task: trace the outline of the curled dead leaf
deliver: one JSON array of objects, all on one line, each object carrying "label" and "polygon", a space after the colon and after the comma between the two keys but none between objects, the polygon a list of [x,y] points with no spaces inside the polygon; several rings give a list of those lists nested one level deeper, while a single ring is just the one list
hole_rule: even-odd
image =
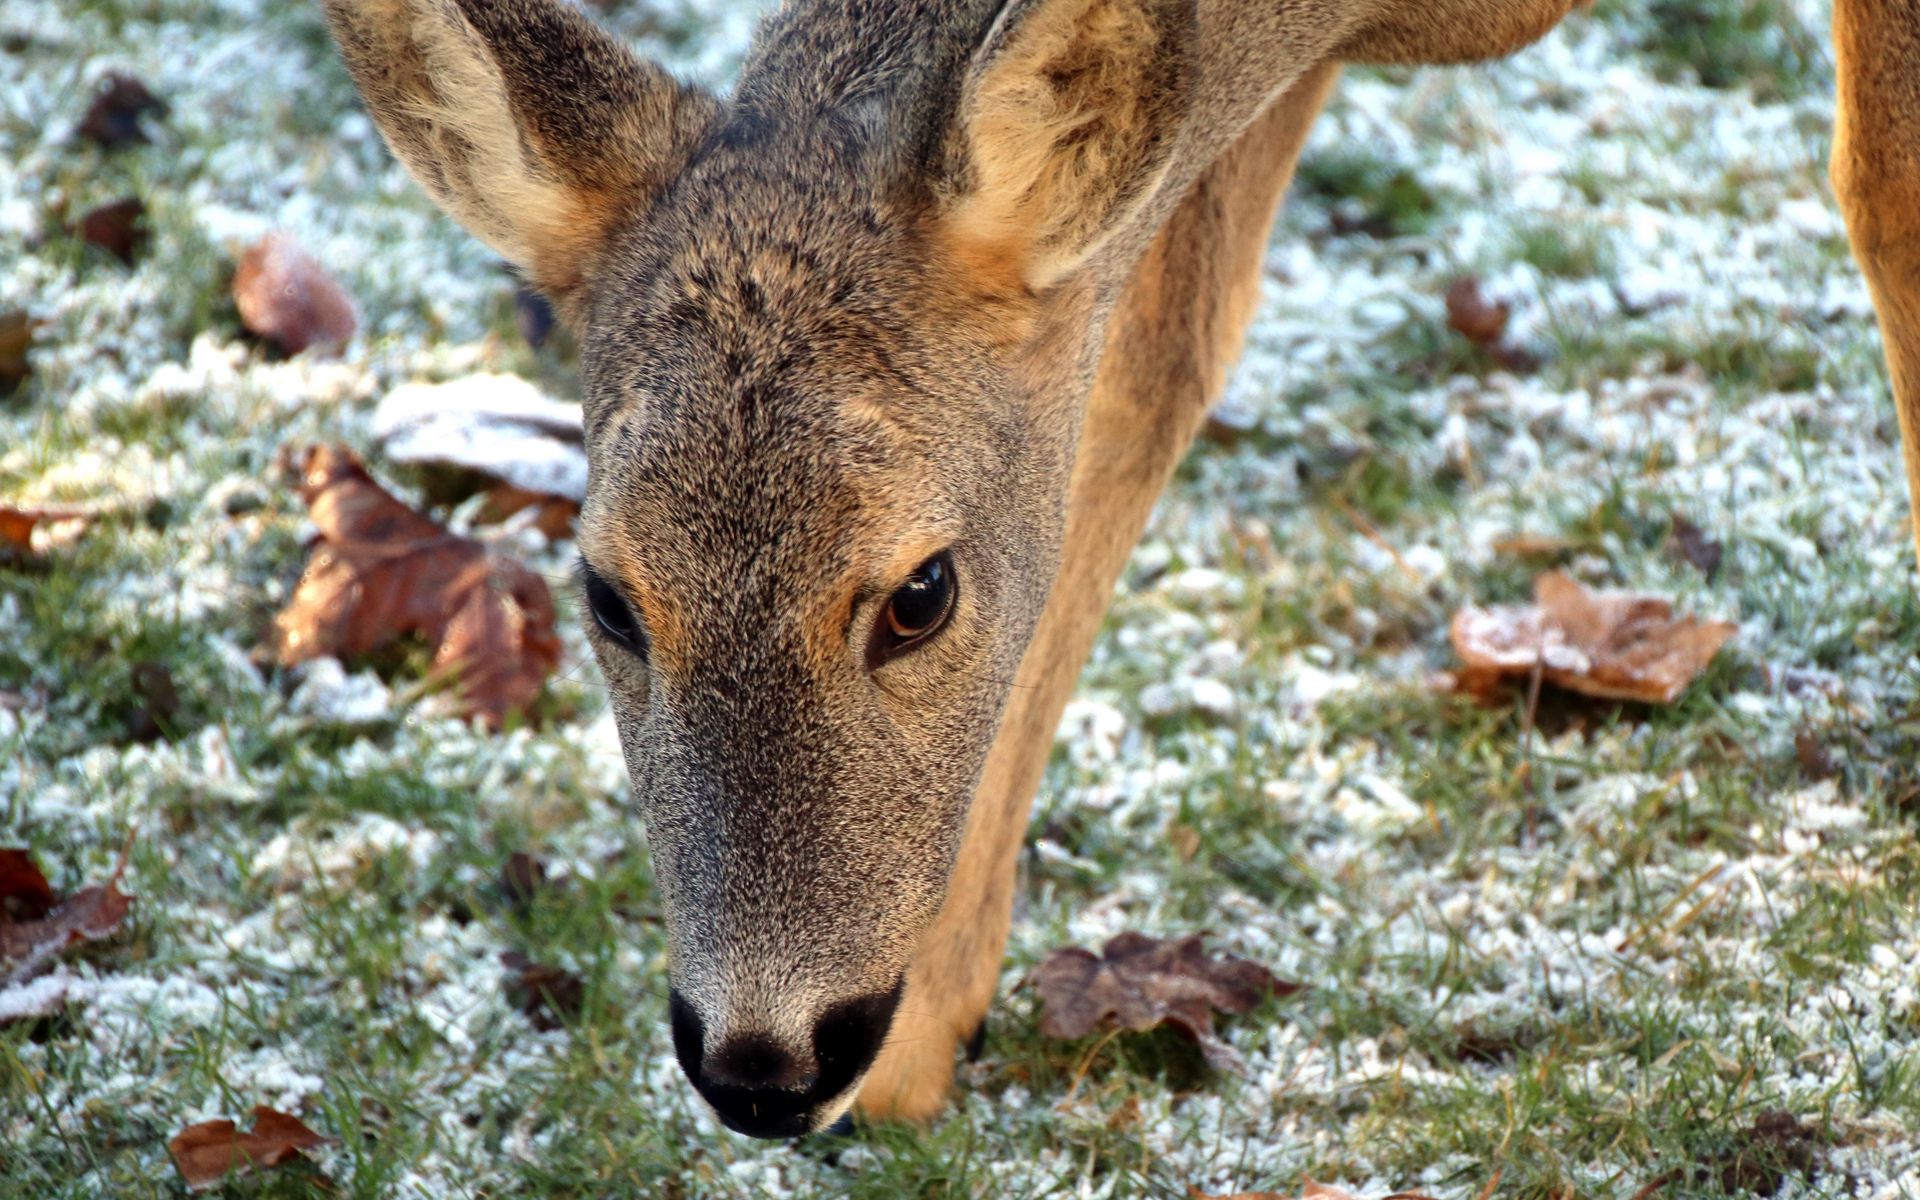
[{"label": "curled dead leaf", "polygon": [[151,141],[140,121],[145,114],[164,115],[168,109],[166,102],[155,96],[141,80],[121,72],[109,72],[97,85],[94,98],[78,127],[81,135],[104,147],[113,148],[132,143],[145,143]]},{"label": "curled dead leaf", "polygon": [[1466,276],[1451,283],[1444,294],[1449,327],[1482,349],[1489,349],[1497,345],[1505,334],[1510,315],[1510,305],[1490,300],[1484,294],[1479,279]]},{"label": "curled dead leaf", "polygon": [[93,514],[83,509],[56,507],[17,507],[0,504],[0,553],[44,553],[56,547],[68,544],[80,535],[91,521]]},{"label": "curled dead leaf", "polygon": [[299,491],[319,532],[306,568],[289,604],[275,618],[276,655],[285,666],[327,655],[353,658],[405,635],[419,635],[435,645],[434,674],[455,681],[465,711],[496,727],[532,702],[562,655],[551,597],[544,580],[520,563],[492,552],[479,541],[455,534],[400,502],[373,480],[354,454],[342,446],[309,448],[301,457]]},{"label": "curled dead leaf", "polygon": [[[1321,1183],[1308,1179],[1304,1183],[1297,1200],[1362,1200],[1357,1195],[1337,1186]],[[1196,1189],[1190,1189],[1191,1200],[1294,1200],[1280,1193],[1268,1191],[1256,1192],[1242,1192],[1217,1196],[1205,1194]],[[1428,1200],[1417,1193],[1395,1193],[1384,1200]]]},{"label": "curled dead leaf", "polygon": [[487,490],[485,502],[474,520],[483,524],[501,524],[532,509],[528,516],[521,518],[552,542],[572,538],[581,507],[572,499],[528,491],[507,483],[499,483]]},{"label": "curled dead leaf", "polygon": [[[106,884],[86,887],[66,897],[59,898],[23,851],[7,851],[0,861],[0,878],[8,901],[6,910],[0,910],[0,983],[12,983],[31,976],[42,962],[72,947],[111,936],[119,928],[131,908],[132,898],[118,889],[129,858],[125,850]],[[27,919],[15,919],[7,912],[21,912]]]},{"label": "curled dead leaf", "polygon": [[1604,698],[1668,704],[1677,698],[1738,629],[1734,624],[1674,615],[1671,602],[1657,596],[1591,591],[1564,573],[1556,570],[1536,577],[1533,605],[1461,608],[1450,625],[1451,641],[1464,666],[1456,677],[1459,690],[1483,696],[1491,693],[1503,677],[1527,677],[1539,669],[1544,680],[1571,691]]},{"label": "curled dead leaf", "polygon": [[29,851],[19,848],[0,848],[0,914],[13,918],[36,919],[46,914],[57,902],[57,896],[44,875],[33,862]]},{"label": "curled dead leaf", "polygon": [[187,1127],[170,1140],[167,1147],[188,1189],[196,1191],[212,1188],[238,1174],[268,1169],[303,1158],[301,1152],[330,1144],[334,1140],[316,1133],[295,1118],[266,1106],[256,1106],[252,1112],[254,1122],[252,1130],[241,1133],[234,1122],[223,1119],[203,1122]]},{"label": "curled dead leaf", "polygon": [[1463,277],[1450,284],[1444,296],[1448,326],[1505,368],[1514,371],[1534,370],[1539,364],[1534,355],[1506,339],[1512,308],[1505,302],[1491,299],[1484,293],[1481,281],[1473,277]]},{"label": "curled dead leaf", "polygon": [[585,498],[588,469],[580,405],[551,399],[529,380],[511,374],[482,373],[435,384],[409,383],[392,389],[377,406],[370,426],[386,458],[396,462],[437,465],[482,475],[527,493],[579,502]]},{"label": "curled dead leaf", "polygon": [[561,1028],[580,1013],[585,997],[585,983],[579,976],[559,966],[532,961],[521,953],[510,951],[501,955],[501,962],[512,972],[505,984],[509,1002],[528,1018],[535,1029],[546,1033]]},{"label": "curled dead leaf", "polygon": [[35,334],[43,323],[32,318],[27,312],[19,310],[0,311],[0,396],[5,396],[21,384],[31,373],[30,351]]},{"label": "curled dead leaf", "polygon": [[1107,1018],[1126,1029],[1143,1032],[1165,1022],[1196,1040],[1209,1064],[1226,1071],[1243,1069],[1237,1053],[1214,1034],[1212,1012],[1234,1013],[1246,1012],[1269,995],[1288,995],[1302,986],[1280,980],[1263,966],[1230,954],[1207,955],[1199,933],[1166,940],[1127,931],[1110,940],[1100,956],[1076,946],[1054,951],[1035,968],[1030,977],[1043,1002],[1040,1031],[1051,1038],[1083,1038]]},{"label": "curled dead leaf", "polygon": [[72,232],[87,243],[103,250],[130,266],[144,250],[149,240],[149,232],[145,225],[146,207],[139,198],[127,198],[99,206],[84,213],[74,225]]},{"label": "curled dead leaf", "polygon": [[357,326],[357,312],[351,297],[320,263],[284,233],[274,231],[244,251],[233,278],[232,293],[243,324],[249,332],[272,341],[288,354],[297,354],[309,348],[337,346],[351,338]]},{"label": "curled dead leaf", "polygon": [[1709,535],[1684,515],[1674,514],[1671,525],[1671,541],[1673,553],[1696,569],[1709,581],[1718,573],[1724,554],[1723,544]]}]

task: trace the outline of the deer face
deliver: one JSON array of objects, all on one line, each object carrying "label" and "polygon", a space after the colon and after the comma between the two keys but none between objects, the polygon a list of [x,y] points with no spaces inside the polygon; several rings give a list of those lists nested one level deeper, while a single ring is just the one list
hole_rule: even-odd
[{"label": "deer face", "polygon": [[637,61],[561,0],[328,0],[335,37],[389,143],[436,198],[546,289],[582,336],[590,481],[580,532],[582,593],[668,915],[674,1045],[690,1078],[731,1128],[766,1137],[820,1129],[844,1111],[888,1031],[918,939],[939,910],[974,788],[1055,570],[1077,422],[1097,341],[1098,253],[1157,187],[1175,114],[1185,4],[1095,0],[984,3],[947,27],[905,10],[850,30],[796,7],[765,31],[733,102],[724,107]]},{"label": "deer face", "polygon": [[[955,308],[916,273],[912,222],[883,212],[839,212],[816,185],[812,222],[794,225],[783,201],[757,211],[750,197],[807,186],[797,179],[762,190],[722,153],[692,169],[622,243],[620,264],[586,326],[591,487],[581,524],[584,605],[611,694],[672,933],[674,1042],[691,1079],[736,1130],[792,1135],[836,1114],[883,1040],[917,936],[937,912],[974,783],[1045,591],[1058,528],[1058,434],[1037,427],[988,321]],[[703,229],[700,215],[726,198],[734,230]],[[1015,306],[990,304],[1002,322],[1022,319]]]}]

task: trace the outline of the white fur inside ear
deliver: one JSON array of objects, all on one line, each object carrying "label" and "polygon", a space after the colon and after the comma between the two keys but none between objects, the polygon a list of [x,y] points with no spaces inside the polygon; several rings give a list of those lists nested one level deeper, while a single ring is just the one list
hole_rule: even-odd
[{"label": "white fur inside ear", "polygon": [[508,259],[546,282],[567,275],[564,258],[579,253],[585,236],[595,232],[589,209],[577,192],[544,169],[531,152],[513,114],[504,81],[484,41],[450,0],[398,0],[398,6],[412,9],[411,34],[431,81],[434,96],[410,101],[408,116],[430,128],[442,179],[435,181],[416,169],[415,176],[465,226]]}]

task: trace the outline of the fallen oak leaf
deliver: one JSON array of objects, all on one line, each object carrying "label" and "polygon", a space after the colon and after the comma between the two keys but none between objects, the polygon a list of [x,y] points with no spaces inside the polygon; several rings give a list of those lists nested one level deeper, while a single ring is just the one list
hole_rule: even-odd
[{"label": "fallen oak leaf", "polygon": [[1449,284],[1444,297],[1448,326],[1507,369],[1515,371],[1530,371],[1538,366],[1535,356],[1505,340],[1512,309],[1506,302],[1491,300],[1484,294],[1479,278],[1463,277]]},{"label": "fallen oak leaf", "polygon": [[288,354],[297,354],[312,347],[332,347],[347,342],[357,329],[358,315],[352,298],[321,264],[285,233],[271,232],[244,251],[235,271],[231,291],[243,325],[249,332],[273,342]]},{"label": "fallen oak leaf", "polygon": [[[131,851],[131,838],[106,884],[86,887],[55,903],[39,918],[17,921],[0,917],[0,984],[17,982],[30,976],[41,962],[72,947],[107,937],[116,932],[130,910],[132,898],[118,889]],[[30,878],[22,885],[29,891],[34,890]]]},{"label": "fallen oak leaf", "polygon": [[316,1133],[295,1118],[263,1105],[252,1109],[253,1129],[242,1134],[233,1121],[220,1119],[193,1124],[174,1136],[168,1143],[169,1152],[189,1190],[198,1191],[218,1186],[236,1174],[273,1168],[287,1162],[303,1159],[301,1152],[330,1144],[335,1140]]},{"label": "fallen oak leaf", "polygon": [[127,198],[98,206],[83,214],[72,228],[72,233],[87,243],[103,250],[130,266],[144,250],[149,240],[149,233],[145,226],[146,206],[139,198]]},{"label": "fallen oak leaf", "polygon": [[473,519],[478,523],[491,525],[504,523],[531,509],[531,513],[520,520],[538,531],[550,541],[560,541],[571,537],[580,511],[579,503],[571,499],[524,490],[509,483],[498,483],[487,490],[483,504]]},{"label": "fallen oak leaf", "polygon": [[44,875],[33,862],[29,851],[18,848],[0,848],[0,912],[31,919],[40,918],[57,903],[57,896]]},{"label": "fallen oak leaf", "polygon": [[1238,1071],[1244,1069],[1234,1049],[1214,1034],[1212,1012],[1234,1013],[1246,1012],[1269,995],[1287,995],[1299,990],[1301,985],[1280,980],[1264,967],[1233,955],[1210,956],[1203,950],[1201,934],[1162,940],[1134,932],[1123,932],[1109,941],[1100,956],[1076,946],[1055,950],[1029,976],[1042,1000],[1041,1032],[1048,1037],[1080,1039],[1109,1017],[1122,1028],[1142,1032],[1164,1023],[1181,1030],[1197,1043],[1208,1063],[1218,1069]]},{"label": "fallen oak leaf", "polygon": [[1675,616],[1670,602],[1661,597],[1589,590],[1562,571],[1551,571],[1535,578],[1533,605],[1461,608],[1449,624],[1452,643],[1464,666],[1457,676],[1458,690],[1485,696],[1502,677],[1527,677],[1538,670],[1545,681],[1569,690],[1601,698],[1670,704],[1678,697],[1737,630],[1736,624]]},{"label": "fallen oak leaf", "polygon": [[146,114],[164,115],[170,107],[137,78],[121,72],[109,72],[98,84],[94,98],[78,127],[78,133],[102,146],[112,148],[132,143],[145,143],[150,141],[140,119]]},{"label": "fallen oak leaf", "polygon": [[1464,276],[1448,285],[1444,298],[1449,327],[1480,348],[1489,350],[1498,345],[1506,331],[1511,311],[1508,303],[1489,300],[1483,293],[1479,279]]},{"label": "fallen oak leaf", "polygon": [[496,727],[535,698],[562,655],[551,597],[543,579],[518,562],[491,552],[481,542],[455,534],[397,500],[373,479],[352,452],[338,445],[309,448],[301,458],[299,490],[319,531],[305,571],[288,605],[275,618],[275,653],[284,666],[327,655],[345,658],[365,654],[403,635],[418,634],[435,644],[434,677],[454,679],[465,711]]},{"label": "fallen oak leaf", "polygon": [[1671,524],[1671,540],[1673,551],[1677,557],[1691,565],[1710,581],[1717,573],[1723,559],[1724,549],[1722,543],[1711,537],[1684,515],[1674,514]]},{"label": "fallen oak leaf", "polygon": [[371,430],[387,459],[397,462],[438,465],[481,474],[525,492],[580,502],[585,496],[588,471],[581,406],[550,398],[528,380],[511,374],[480,373],[436,384],[408,383],[393,389],[382,398],[372,417]]},{"label": "fallen oak leaf", "polygon": [[91,521],[94,514],[80,509],[56,507],[34,507],[28,508],[0,505],[0,550],[27,553],[40,552],[71,541],[81,533]]},{"label": "fallen oak leaf", "polygon": [[[1342,1188],[1308,1179],[1304,1181],[1298,1200],[1362,1200],[1357,1195]],[[1243,1192],[1216,1196],[1203,1193],[1194,1187],[1190,1192],[1191,1200],[1295,1200],[1281,1193],[1268,1191],[1254,1192]],[[1416,1193],[1394,1193],[1383,1200],[1428,1200],[1426,1196]]]},{"label": "fallen oak leaf", "polygon": [[8,310],[0,313],[0,396],[7,394],[23,382],[31,373],[29,354],[35,333],[46,323],[35,319],[23,310]]},{"label": "fallen oak leaf", "polygon": [[501,963],[514,973],[506,981],[507,996],[514,1008],[526,1016],[537,1031],[549,1032],[562,1028],[566,1021],[578,1016],[585,1000],[585,983],[579,976],[559,966],[534,961],[515,950],[501,954]]}]

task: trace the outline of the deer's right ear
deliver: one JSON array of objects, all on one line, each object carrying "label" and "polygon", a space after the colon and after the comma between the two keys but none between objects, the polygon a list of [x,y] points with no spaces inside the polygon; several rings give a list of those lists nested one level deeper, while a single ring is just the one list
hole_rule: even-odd
[{"label": "deer's right ear", "polygon": [[717,108],[710,94],[680,84],[659,67],[641,60],[564,0],[325,0],[328,21],[358,88],[392,150],[441,207],[521,269],[566,314],[578,317],[582,289],[612,225],[650,200],[678,168]]},{"label": "deer's right ear", "polygon": [[964,81],[947,149],[953,177],[942,218],[949,243],[971,261],[1010,270],[1029,289],[1043,290],[1084,264],[1158,189],[1189,111],[1195,0],[1008,0],[977,51]]}]

